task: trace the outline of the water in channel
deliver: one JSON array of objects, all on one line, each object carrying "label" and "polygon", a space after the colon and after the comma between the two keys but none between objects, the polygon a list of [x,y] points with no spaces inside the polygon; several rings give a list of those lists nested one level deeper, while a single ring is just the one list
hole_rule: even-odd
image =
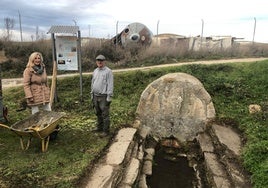
[{"label": "water in channel", "polygon": [[159,147],[156,151],[153,163],[152,176],[148,177],[147,178],[147,186],[150,188],[191,188],[195,187],[192,182],[195,182],[195,178],[196,178],[194,169],[191,167],[189,167],[187,157],[178,154],[175,150],[173,152],[171,148]]}]

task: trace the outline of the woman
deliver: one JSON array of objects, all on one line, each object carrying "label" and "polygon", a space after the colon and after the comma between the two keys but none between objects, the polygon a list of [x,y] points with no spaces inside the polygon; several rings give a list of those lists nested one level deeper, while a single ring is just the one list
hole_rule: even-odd
[{"label": "woman", "polygon": [[47,76],[45,66],[43,62],[43,58],[41,53],[39,52],[35,52],[30,55],[28,63],[23,73],[24,85],[25,98],[27,99],[27,104],[30,108],[31,106],[32,114],[39,112],[39,107],[43,106],[43,110],[50,111],[51,111],[50,100],[50,90],[47,81]]}]

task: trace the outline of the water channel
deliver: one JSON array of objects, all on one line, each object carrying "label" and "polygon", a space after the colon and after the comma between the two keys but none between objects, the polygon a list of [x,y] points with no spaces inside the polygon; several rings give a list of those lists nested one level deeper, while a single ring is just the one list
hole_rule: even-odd
[{"label": "water channel", "polygon": [[203,173],[202,172],[203,167],[198,163],[202,162],[202,157],[198,154],[199,150],[199,146],[195,143],[191,143],[186,147],[189,149],[181,148],[169,147],[158,144],[155,149],[155,153],[153,161],[152,176],[148,176],[146,181],[149,188],[191,188],[208,187],[204,177],[202,177]]}]

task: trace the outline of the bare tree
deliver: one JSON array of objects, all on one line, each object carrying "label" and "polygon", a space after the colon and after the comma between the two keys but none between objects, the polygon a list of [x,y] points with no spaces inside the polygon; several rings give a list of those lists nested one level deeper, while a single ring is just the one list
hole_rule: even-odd
[{"label": "bare tree", "polygon": [[42,40],[46,40],[46,34],[43,32],[41,32],[41,35],[39,39]]},{"label": "bare tree", "polygon": [[38,41],[40,36],[39,35],[39,26],[36,26],[36,41]]},{"label": "bare tree", "polygon": [[12,35],[12,31],[10,31],[14,28],[15,22],[15,20],[7,17],[5,18],[4,19],[4,25],[6,30],[6,34],[5,39],[6,41],[10,41]]}]

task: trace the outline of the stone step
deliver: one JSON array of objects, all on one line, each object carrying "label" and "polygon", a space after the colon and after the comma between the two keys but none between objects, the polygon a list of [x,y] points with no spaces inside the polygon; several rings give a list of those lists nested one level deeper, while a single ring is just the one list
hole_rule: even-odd
[{"label": "stone step", "polygon": [[136,144],[132,141],[135,140],[135,134],[137,130],[133,128],[122,128],[117,134],[109,148],[106,155],[104,156],[95,164],[91,174],[88,178],[88,180],[85,186],[87,188],[91,188],[95,187],[102,188],[121,187],[117,184],[119,184],[130,185],[134,183],[133,181],[136,179],[139,167],[139,160],[132,158],[132,153]]},{"label": "stone step", "polygon": [[248,175],[245,170],[239,162],[242,144],[241,139],[237,133],[229,127],[213,124],[210,128],[208,132],[199,134],[197,140],[203,153],[205,165],[208,172],[208,180],[210,184],[217,188],[220,187],[231,187],[242,188],[252,187],[249,181],[250,179]]},{"label": "stone step", "polygon": [[[102,157],[95,165],[90,176],[85,187],[90,187],[111,188],[115,187],[120,188],[131,188],[134,184],[140,188],[147,188],[146,177],[152,175],[152,167],[154,152],[155,152],[153,148],[144,148],[143,142],[146,140],[147,131],[137,133],[136,128],[122,128],[116,135],[105,156]],[[241,140],[238,135],[230,128],[217,125],[212,125],[207,132],[201,133],[197,136],[197,140],[203,154],[207,179],[212,188],[227,188],[231,187],[242,188],[248,188],[252,187],[249,181],[251,179],[245,173],[244,169],[239,164],[239,160],[241,149]]]},{"label": "stone step", "polygon": [[209,183],[215,186],[212,186],[216,188],[225,187],[231,187],[231,182],[229,179],[224,167],[218,160],[218,159],[215,148],[213,144],[212,138],[206,133],[202,133],[198,135],[197,140],[200,146],[202,153],[203,151],[205,165],[208,176],[207,178]]}]

